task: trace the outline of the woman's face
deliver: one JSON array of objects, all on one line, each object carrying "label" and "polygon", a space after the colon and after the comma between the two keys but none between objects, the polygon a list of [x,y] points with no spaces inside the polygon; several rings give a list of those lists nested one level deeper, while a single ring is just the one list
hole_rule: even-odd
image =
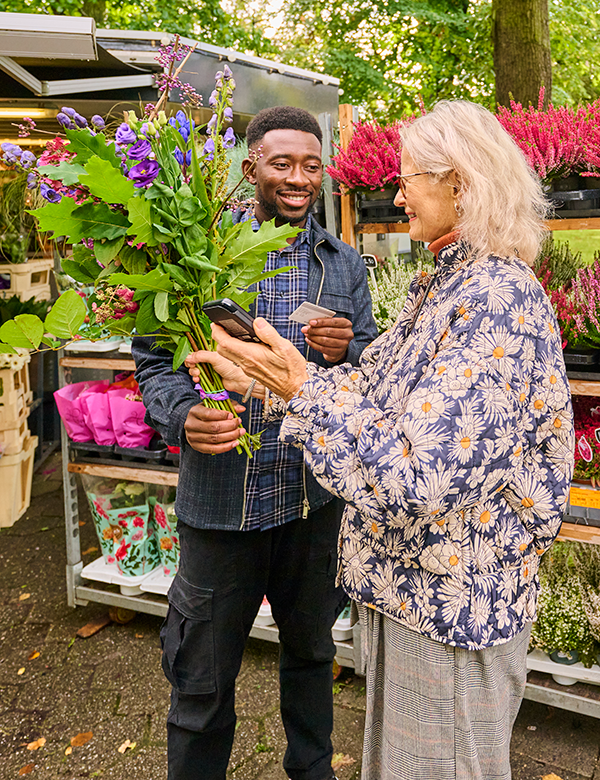
[{"label": "woman's face", "polygon": [[[406,198],[400,189],[394,199],[395,206],[404,207],[409,220],[409,235],[412,240],[429,243],[453,231],[458,221],[458,216],[455,206],[456,201],[455,192],[456,177],[453,171],[449,178],[438,182],[432,175],[422,175],[405,179]],[[401,158],[401,169],[403,175],[421,172],[407,152],[403,150]]]}]

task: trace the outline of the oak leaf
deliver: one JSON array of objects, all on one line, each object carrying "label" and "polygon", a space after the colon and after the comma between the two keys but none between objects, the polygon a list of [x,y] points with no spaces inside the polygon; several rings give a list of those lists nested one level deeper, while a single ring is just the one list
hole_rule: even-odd
[{"label": "oak leaf", "polygon": [[40,652],[38,651],[34,651],[28,656],[28,660],[34,660],[40,656]]},{"label": "oak leaf", "polygon": [[30,773],[34,770],[35,766],[34,764],[27,764],[19,769],[18,776],[22,776],[26,775]]},{"label": "oak leaf", "polygon": [[337,771],[343,766],[347,766],[351,765],[355,763],[355,759],[351,757],[347,754],[338,753],[333,755],[332,760],[332,767],[333,771]]},{"label": "oak leaf", "polygon": [[38,749],[46,744],[46,738],[41,737],[37,740],[31,742],[31,743],[27,744],[27,749],[31,751],[37,750]]}]

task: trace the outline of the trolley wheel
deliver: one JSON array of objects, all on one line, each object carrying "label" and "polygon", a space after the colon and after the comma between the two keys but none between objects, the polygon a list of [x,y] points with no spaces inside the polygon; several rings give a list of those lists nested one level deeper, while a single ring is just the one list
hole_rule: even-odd
[{"label": "trolley wheel", "polygon": [[136,616],[138,612],[126,608],[111,606],[109,609],[109,618],[115,623],[122,625],[126,624],[133,620]]}]

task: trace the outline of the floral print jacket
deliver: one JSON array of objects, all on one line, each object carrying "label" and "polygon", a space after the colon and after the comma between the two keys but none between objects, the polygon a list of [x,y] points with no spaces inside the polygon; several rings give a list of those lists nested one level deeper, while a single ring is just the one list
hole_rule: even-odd
[{"label": "floral print jacket", "polygon": [[309,378],[289,404],[281,433],[282,440],[304,447],[306,462],[321,484],[347,502],[340,539],[339,579],[350,597],[433,639],[467,649],[478,649],[508,641],[535,617],[539,560],[558,534],[572,477],[574,438],[570,393],[562,354],[560,333],[549,301],[530,268],[518,259],[474,258],[465,244],[457,240],[440,250],[434,275],[413,280],[405,307],[395,325],[364,350],[359,369],[346,364],[330,369],[309,366]]}]

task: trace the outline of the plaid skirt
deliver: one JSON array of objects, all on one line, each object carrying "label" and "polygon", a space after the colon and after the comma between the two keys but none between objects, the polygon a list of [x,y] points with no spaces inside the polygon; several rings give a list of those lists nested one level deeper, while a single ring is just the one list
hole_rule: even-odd
[{"label": "plaid skirt", "polygon": [[372,609],[359,606],[366,664],[367,702],[362,772],[362,780],[511,780],[509,753],[511,734],[524,692],[526,680],[526,659],[531,629],[530,625],[507,643],[475,651],[457,648],[429,639]]}]

